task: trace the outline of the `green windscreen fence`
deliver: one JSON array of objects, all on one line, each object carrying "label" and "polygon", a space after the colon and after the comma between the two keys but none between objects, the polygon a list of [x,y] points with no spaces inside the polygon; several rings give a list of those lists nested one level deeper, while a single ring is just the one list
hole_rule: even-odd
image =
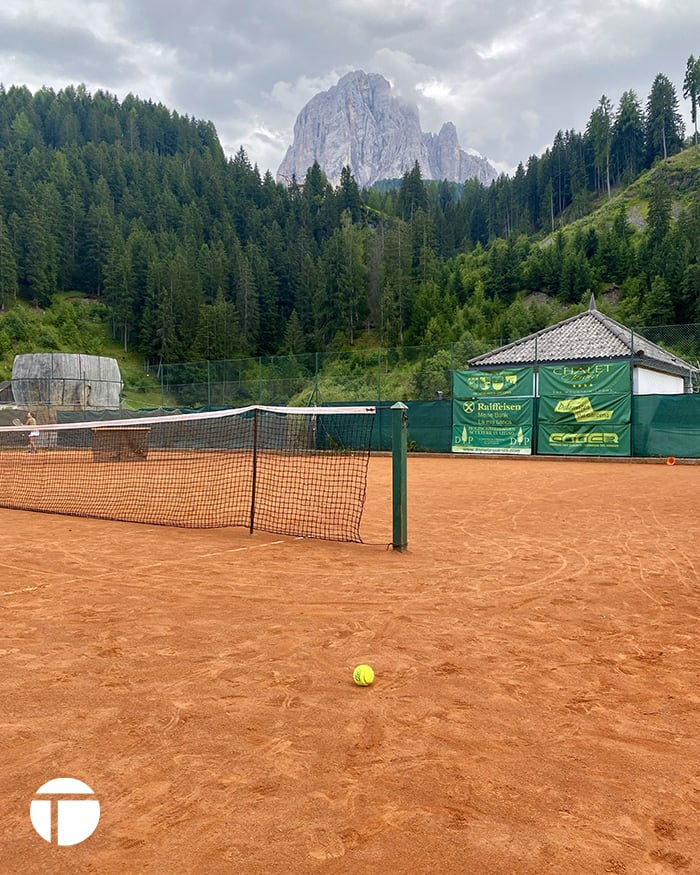
[{"label": "green windscreen fence", "polygon": [[[495,426],[502,431],[486,438],[493,443],[498,436],[504,442],[504,452],[512,451],[511,442],[518,448],[518,430],[522,427],[524,437],[528,426],[516,425],[518,415],[538,425],[538,453],[569,455],[599,455],[700,458],[700,394],[631,396],[612,392],[604,392],[598,395],[551,398],[485,397],[478,402],[486,407],[481,414],[503,424],[505,416],[509,417],[508,424]],[[464,410],[464,401],[408,401],[408,445],[410,451],[446,452],[454,451],[455,430],[459,429],[459,440],[472,412]],[[392,438],[391,404],[369,401],[357,406],[377,406],[377,412],[372,439],[372,449],[390,451]],[[488,406],[502,402],[512,408],[507,410]],[[545,418],[556,413],[556,422],[542,420],[543,408]],[[536,404],[539,410],[529,413],[530,404]],[[488,429],[488,425],[475,425],[472,419],[472,427]],[[576,400],[587,396],[591,407],[584,401]],[[498,448],[481,452],[498,452]]]},{"label": "green windscreen fence", "polygon": [[675,456],[681,458],[700,458],[700,394],[685,394],[683,395],[651,395],[635,396],[633,402],[633,452],[635,456]]},{"label": "green windscreen fence", "polygon": [[[407,407],[407,449],[412,452],[450,452],[451,447],[450,442],[452,419],[452,406],[449,400],[438,401],[404,401]],[[377,410],[372,436],[372,450],[390,451],[392,447],[392,421],[391,404],[384,402],[360,402],[349,404],[331,404],[323,406],[374,406]]]},{"label": "green windscreen fence", "polygon": [[[535,451],[541,454],[577,455],[581,454],[656,457],[700,458],[700,394],[631,396],[613,392],[526,398],[511,395],[434,401],[408,401],[408,446],[411,451],[440,452],[466,452],[455,448],[466,445],[470,435],[476,439],[477,452],[521,452],[536,422],[538,442]],[[372,436],[372,450],[390,451],[392,443],[391,403],[369,401],[334,406],[376,406],[377,410]],[[97,420],[190,412],[181,408],[140,411],[60,411],[58,422]],[[485,433],[473,433],[473,428]]]}]

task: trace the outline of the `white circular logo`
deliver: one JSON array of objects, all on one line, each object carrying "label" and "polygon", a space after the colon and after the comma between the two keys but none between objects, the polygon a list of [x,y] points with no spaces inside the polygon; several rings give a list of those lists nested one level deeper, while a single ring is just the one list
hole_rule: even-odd
[{"label": "white circular logo", "polygon": [[40,787],[36,794],[39,798],[32,800],[30,807],[30,819],[35,830],[45,841],[62,846],[76,845],[87,839],[97,827],[100,817],[100,805],[98,799],[85,797],[94,795],[94,791],[84,783],[74,778],[58,778],[49,781]]}]

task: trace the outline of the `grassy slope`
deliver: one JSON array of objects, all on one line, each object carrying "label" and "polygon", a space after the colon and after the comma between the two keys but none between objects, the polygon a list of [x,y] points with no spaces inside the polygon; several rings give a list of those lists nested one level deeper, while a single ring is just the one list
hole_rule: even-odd
[{"label": "grassy slope", "polygon": [[[566,225],[564,229],[565,233],[592,227],[597,230],[611,224],[617,211],[621,205],[625,208],[629,221],[638,229],[643,228],[646,222],[649,195],[656,177],[663,173],[672,191],[674,216],[698,200],[700,193],[700,148],[691,147],[664,161],[657,162],[654,167],[640,175],[634,182],[625,187],[614,190],[609,201],[605,195],[600,195],[594,203],[595,209],[589,214]],[[552,235],[545,239],[551,239]]]}]

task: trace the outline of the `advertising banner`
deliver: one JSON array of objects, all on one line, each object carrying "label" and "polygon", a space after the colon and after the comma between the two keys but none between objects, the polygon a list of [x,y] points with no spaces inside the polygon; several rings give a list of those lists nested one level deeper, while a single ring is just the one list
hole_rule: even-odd
[{"label": "advertising banner", "polygon": [[530,397],[524,398],[508,397],[503,399],[486,397],[460,400],[453,400],[452,451],[457,452],[466,452],[528,454],[532,452],[532,430],[534,399]]},{"label": "advertising banner", "polygon": [[509,397],[504,399],[488,398],[470,398],[462,400],[453,400],[453,425],[466,424],[472,426],[511,427],[532,424],[534,399],[530,397],[524,398]]},{"label": "advertising banner", "polygon": [[479,370],[454,371],[452,377],[452,397],[460,399],[476,397],[509,396],[533,396],[534,390],[533,367],[515,367],[489,371]]},{"label": "advertising banner", "polygon": [[540,366],[539,373],[539,396],[572,397],[606,394],[618,395],[629,394],[631,390],[629,362],[619,362],[573,363],[569,364]]},{"label": "advertising banner", "polygon": [[583,424],[547,423],[540,420],[538,428],[538,452],[542,454],[583,455],[614,455],[625,456],[630,455],[630,438],[631,428],[629,424],[598,423],[594,424]]},{"label": "advertising banner", "polygon": [[631,398],[629,394],[621,395],[602,395],[583,395],[564,398],[560,397],[544,396],[540,398],[538,419],[545,422],[566,424],[607,423],[625,424],[630,422],[631,414]]},{"label": "advertising banner", "polygon": [[532,425],[513,427],[476,426],[463,424],[464,425],[453,425],[452,433],[452,451],[466,453],[532,454]]}]

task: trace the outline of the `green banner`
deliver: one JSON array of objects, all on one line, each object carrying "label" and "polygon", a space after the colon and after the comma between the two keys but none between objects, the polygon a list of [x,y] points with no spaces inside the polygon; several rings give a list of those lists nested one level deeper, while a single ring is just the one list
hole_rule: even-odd
[{"label": "green banner", "polygon": [[573,424],[613,423],[618,424],[630,423],[631,417],[631,398],[629,394],[622,395],[584,395],[564,398],[558,397],[544,396],[539,399],[539,421],[564,425]]},{"label": "green banner", "polygon": [[534,398],[510,398],[500,399],[488,398],[471,398],[463,400],[453,400],[453,425],[504,427],[510,428],[528,425],[532,425]]},{"label": "green banner", "polygon": [[452,451],[466,453],[532,454],[532,425],[508,427],[466,425],[453,425],[452,432]]},{"label": "green banner", "polygon": [[533,370],[530,366],[520,368],[508,368],[490,371],[480,370],[454,371],[452,382],[452,397],[464,399],[479,396],[532,396],[534,392]]},{"label": "green banner", "polygon": [[631,390],[629,362],[591,363],[577,363],[540,366],[539,373],[539,395],[561,397],[603,394],[629,394]]},{"label": "green banner", "polygon": [[629,424],[584,424],[548,423],[540,421],[538,431],[538,454],[585,455],[616,455],[625,456],[630,455],[630,438],[631,428]]}]

